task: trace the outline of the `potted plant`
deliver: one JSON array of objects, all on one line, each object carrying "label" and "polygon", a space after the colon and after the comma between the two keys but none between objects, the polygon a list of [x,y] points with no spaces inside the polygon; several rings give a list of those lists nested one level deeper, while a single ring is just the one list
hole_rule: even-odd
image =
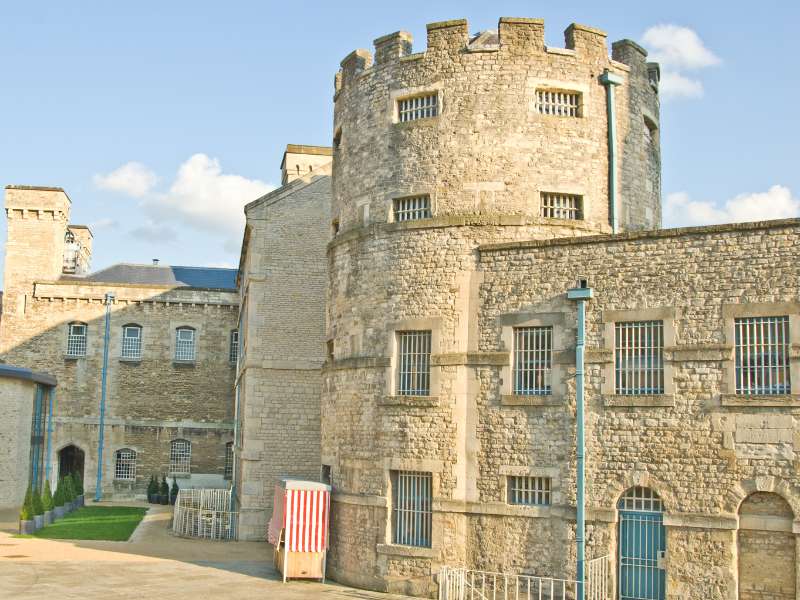
[{"label": "potted plant", "polygon": [[175,504],[179,491],[179,487],[177,483],[177,478],[173,476],[173,480],[170,492],[170,504],[173,505]]},{"label": "potted plant", "polygon": [[56,487],[56,491],[53,497],[54,508],[53,513],[54,520],[62,518],[66,512],[65,505],[63,480],[59,480]]},{"label": "potted plant", "polygon": [[84,507],[84,492],[82,480],[80,476],[76,471],[72,475],[72,480],[73,486],[76,496],[77,507]]},{"label": "potted plant", "polygon": [[159,488],[160,496],[160,504],[165,505],[169,505],[169,496],[170,492],[168,483],[165,476],[162,476],[162,481]]},{"label": "potted plant", "polygon": [[19,534],[31,534],[35,532],[35,528],[32,503],[32,491],[30,486],[26,492],[24,501],[20,511]]},{"label": "potted plant", "polygon": [[44,524],[44,508],[39,491],[35,488],[33,488],[31,494],[31,503],[35,530],[41,529]]},{"label": "potted plant", "polygon": [[42,495],[42,503],[44,510],[44,526],[52,525],[53,519],[54,500],[51,491],[49,480],[45,480]]},{"label": "potted plant", "polygon": [[157,494],[157,487],[154,476],[152,473],[147,487],[147,501],[150,503],[155,503],[155,497]]}]

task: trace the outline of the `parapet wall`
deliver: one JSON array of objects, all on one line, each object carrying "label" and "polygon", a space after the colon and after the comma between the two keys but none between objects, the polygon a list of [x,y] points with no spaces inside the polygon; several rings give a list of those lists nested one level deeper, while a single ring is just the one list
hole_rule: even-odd
[{"label": "parapet wall", "polygon": [[[552,224],[551,220],[541,219],[540,198],[546,192],[581,196],[583,204],[581,230],[609,232],[608,156],[606,91],[599,78],[606,70],[622,78],[616,92],[619,214],[622,228],[651,229],[660,226],[660,162],[657,136],[648,135],[647,123],[658,129],[658,90],[649,83],[646,56],[632,41],[616,42],[613,58],[609,56],[605,32],[573,23],[565,31],[565,48],[550,48],[545,45],[542,19],[501,18],[497,30],[470,37],[467,21],[457,20],[428,24],[427,50],[413,54],[411,34],[401,30],[374,40],[375,54],[363,49],[352,51],[343,61],[335,79],[333,216],[342,231],[392,220],[393,199],[418,194],[430,195],[432,216],[484,214],[526,216],[535,225]],[[558,116],[542,111],[539,94],[543,91],[566,92],[579,96],[579,107],[576,115]],[[398,101],[435,93],[437,108],[435,116],[400,122]]]}]

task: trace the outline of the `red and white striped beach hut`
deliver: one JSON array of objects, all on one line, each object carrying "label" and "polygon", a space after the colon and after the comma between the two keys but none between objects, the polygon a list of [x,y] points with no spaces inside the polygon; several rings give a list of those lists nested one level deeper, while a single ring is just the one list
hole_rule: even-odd
[{"label": "red and white striped beach hut", "polygon": [[326,557],[329,541],[330,485],[314,482],[287,478],[280,480],[276,487],[273,514],[268,527],[268,539],[275,547],[274,557],[276,568],[282,573],[284,582],[288,578],[318,578],[324,581]]}]

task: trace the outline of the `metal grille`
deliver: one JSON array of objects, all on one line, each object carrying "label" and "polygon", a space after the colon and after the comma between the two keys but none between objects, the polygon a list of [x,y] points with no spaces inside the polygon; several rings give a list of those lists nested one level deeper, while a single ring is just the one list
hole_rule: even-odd
[{"label": "metal grille", "polygon": [[85,356],[87,347],[87,326],[84,324],[70,324],[68,330],[67,353],[68,356]]},{"label": "metal grille", "polygon": [[392,478],[393,496],[392,503],[394,528],[393,535],[393,543],[402,545],[422,547],[431,547],[432,513],[432,473],[409,471],[392,471]]},{"label": "metal grille", "polygon": [[570,117],[578,117],[580,113],[580,93],[576,92],[544,90],[536,90],[536,101],[537,109],[540,114]]},{"label": "metal grille", "polygon": [[430,394],[430,371],[431,331],[400,331],[398,335],[399,354],[398,395],[407,395],[426,396]]},{"label": "metal grille", "polygon": [[508,489],[508,504],[531,505],[551,505],[551,478],[547,477],[519,476],[509,476],[507,481]]},{"label": "metal grille", "polygon": [[174,440],[171,442],[170,455],[170,473],[187,474],[191,472],[191,443],[186,440]]},{"label": "metal grille", "polygon": [[514,394],[521,395],[547,395],[551,393],[552,341],[552,327],[522,327],[514,329],[514,364],[513,368]]},{"label": "metal grille", "polygon": [[186,328],[176,329],[176,348],[175,359],[181,361],[191,361],[195,359],[195,334],[194,330]]},{"label": "metal grille", "polygon": [[142,328],[139,326],[123,326],[122,353],[122,357],[125,358],[137,359],[141,357],[141,348]]},{"label": "metal grille", "polygon": [[615,323],[615,359],[616,393],[624,395],[651,395],[664,394],[663,344],[663,321],[638,321]]},{"label": "metal grille", "polygon": [[133,450],[125,448],[117,451],[115,458],[115,479],[120,480],[126,480],[130,481],[135,480],[136,468],[136,454]]},{"label": "metal grille", "polygon": [[232,479],[233,469],[233,443],[231,442],[226,443],[225,451],[224,474],[224,479]]},{"label": "metal grille", "polygon": [[753,317],[735,319],[735,358],[736,394],[763,394],[767,395],[782,394],[789,394],[791,388],[789,354],[789,320],[787,316]]},{"label": "metal grille", "polygon": [[229,360],[232,364],[236,364],[238,357],[238,348],[239,344],[238,339],[238,330],[232,330],[230,336],[230,341]]},{"label": "metal grille", "polygon": [[401,222],[429,218],[432,216],[430,202],[430,197],[427,195],[414,196],[394,199],[394,218],[395,222]]},{"label": "metal grille", "polygon": [[217,540],[236,540],[236,526],[239,512],[233,511],[233,503],[230,490],[216,489],[180,489],[175,503],[172,524],[173,532],[179,535]]},{"label": "metal grille", "polygon": [[619,570],[618,583],[620,600],[664,600],[666,575],[664,564],[666,549],[666,538],[663,525],[662,503],[657,494],[649,488],[636,487],[629,490],[620,500],[618,506],[620,510],[618,547],[619,551]]},{"label": "metal grille", "polygon": [[583,218],[582,209],[582,196],[578,195],[542,192],[541,197],[540,216],[546,218],[576,220],[580,220]]},{"label": "metal grille", "polygon": [[407,98],[398,100],[398,116],[400,122],[404,122],[437,116],[438,110],[437,93]]}]

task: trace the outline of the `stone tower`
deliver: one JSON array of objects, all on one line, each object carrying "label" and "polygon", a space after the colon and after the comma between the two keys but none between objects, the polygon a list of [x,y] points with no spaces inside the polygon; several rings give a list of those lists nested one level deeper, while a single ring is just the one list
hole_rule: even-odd
[{"label": "stone tower", "polygon": [[[481,466],[476,454],[476,405],[482,385],[474,360],[479,344],[476,310],[480,278],[478,244],[598,234],[660,227],[657,66],[645,62],[646,53],[631,41],[616,42],[610,59],[604,32],[573,23],[565,32],[566,48],[547,48],[541,19],[500,18],[498,29],[470,37],[466,20],[428,24],[427,51],[413,54],[410,34],[399,31],[375,40],[375,54],[357,49],[343,60],[335,81],[332,226],[333,238],[329,245],[328,360],[324,374],[322,408],[322,458],[341,500],[335,502],[330,571],[341,581],[381,589],[431,573],[438,564],[470,564],[468,505],[480,501]],[[398,471],[432,473],[433,520],[429,548],[393,545],[391,506]],[[402,332],[429,332],[431,374],[424,393],[406,394],[399,380],[398,352]]]}]

